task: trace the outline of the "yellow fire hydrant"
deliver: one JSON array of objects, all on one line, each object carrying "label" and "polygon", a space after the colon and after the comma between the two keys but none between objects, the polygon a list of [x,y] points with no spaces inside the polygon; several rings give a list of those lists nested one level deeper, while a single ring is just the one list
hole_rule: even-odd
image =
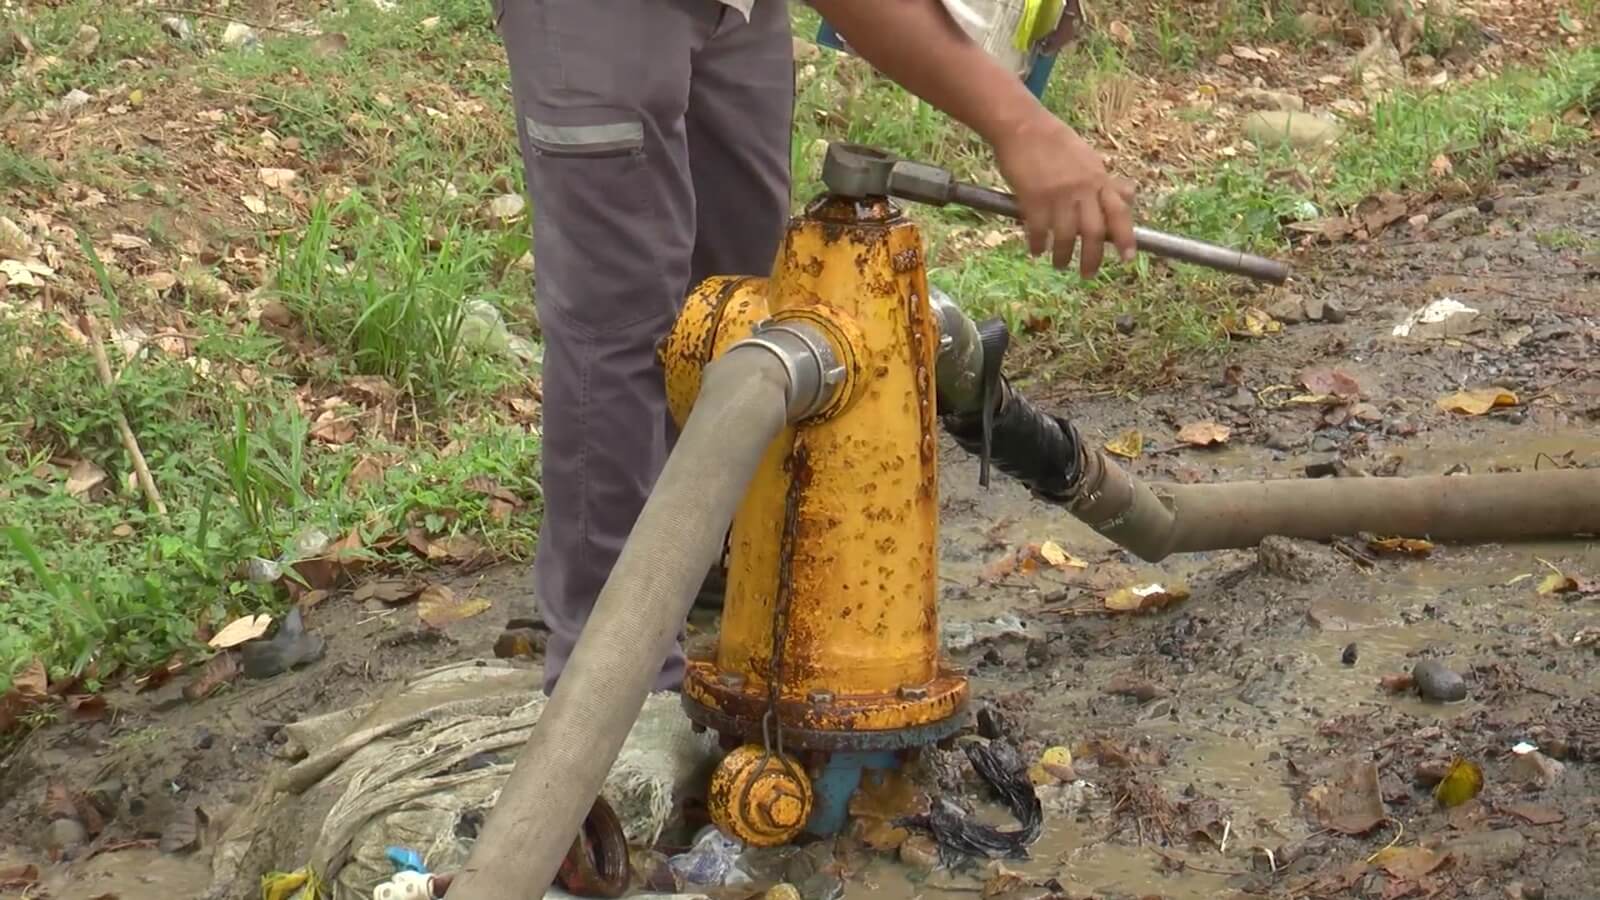
[{"label": "yellow fire hydrant", "polygon": [[920,230],[889,199],[852,200],[824,195],[791,222],[770,277],[713,277],[696,288],[660,351],[672,413],[681,426],[695,402],[703,367],[740,339],[805,335],[825,359],[817,409],[781,434],[770,447],[731,527],[726,598],[715,657],[691,659],[684,689],[685,710],[696,724],[716,731],[729,751],[713,778],[709,802],[714,821],[727,832],[759,847],[784,844],[804,831],[829,835],[840,828],[863,769],[892,768],[900,754],[945,738],[961,727],[968,694],[966,678],[942,663],[936,597],[938,483],[934,365],[939,332],[929,295]]}]

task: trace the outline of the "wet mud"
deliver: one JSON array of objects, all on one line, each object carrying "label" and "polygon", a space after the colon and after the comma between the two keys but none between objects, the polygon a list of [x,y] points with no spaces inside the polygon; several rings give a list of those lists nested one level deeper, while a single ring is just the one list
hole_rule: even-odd
[{"label": "wet mud", "polygon": [[[1052,745],[1072,749],[1074,782],[1042,784],[1045,829],[1025,861],[933,873],[892,853],[854,852],[839,872],[845,897],[1143,897],[1592,898],[1592,860],[1600,849],[1600,675],[1596,675],[1600,596],[1540,593],[1539,586],[1557,571],[1578,580],[1600,576],[1600,550],[1591,542],[1434,547],[1426,554],[1382,555],[1356,535],[1328,543],[1270,540],[1257,549],[1193,554],[1145,565],[1005,481],[980,490],[976,463],[946,441],[941,446],[941,616],[946,646],[971,677],[977,702],[1003,714],[1030,760]],[[1438,202],[1425,229],[1401,225],[1368,244],[1317,248],[1298,261],[1297,298],[1334,302],[1348,314],[1340,322],[1305,321],[1239,344],[1216,371],[1189,369],[1177,388],[1143,397],[1079,399],[1072,385],[1020,383],[1024,390],[1101,442],[1138,428],[1149,440],[1131,469],[1147,479],[1190,481],[1300,476],[1313,466],[1341,478],[1599,465],[1600,211],[1600,180],[1585,161],[1566,161],[1502,184],[1494,197]],[[420,626],[413,610],[378,611],[335,597],[307,613],[307,625],[329,641],[323,661],[265,681],[242,681],[208,701],[184,701],[180,681],[152,690],[113,689],[102,721],[51,725],[32,735],[0,763],[0,867],[36,864],[51,898],[195,896],[206,875],[206,839],[274,765],[284,722],[368,699],[408,672],[453,659],[486,655],[529,581],[520,567],[474,576],[473,595],[495,598],[496,610],[438,632]],[[51,862],[50,785],[114,795],[100,834],[70,862]],[[1479,311],[1471,330],[1448,341],[1419,342],[1392,334],[1408,313],[1447,296]],[[1361,398],[1341,406],[1283,403],[1316,367],[1336,369],[1359,383]],[[1155,613],[1108,613],[1107,593],[1150,582],[1183,587],[1188,596]],[[1461,676],[1466,698],[1444,704],[1394,686],[1427,659]],[[1443,411],[1438,398],[1487,385],[1515,392],[1519,403],[1476,416]],[[1459,762],[1479,767],[1483,787],[1467,801],[1446,807],[1436,787]],[[1231,428],[1226,445],[1204,449],[1177,445],[1178,426],[1212,420]],[[206,819],[181,853],[160,850],[177,810],[196,807]],[[1071,555],[1067,565],[1007,563],[1047,541]]]}]

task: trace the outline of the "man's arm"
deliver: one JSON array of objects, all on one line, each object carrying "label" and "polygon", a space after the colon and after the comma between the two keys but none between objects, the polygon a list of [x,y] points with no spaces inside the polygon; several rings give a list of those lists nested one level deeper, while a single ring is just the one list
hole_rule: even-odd
[{"label": "man's arm", "polygon": [[1070,128],[1050,114],[1022,83],[968,37],[937,0],[809,0],[811,4],[867,62],[910,91],[976,132],[994,149],[1001,172],[1017,195],[1028,234],[1030,251],[1037,255],[1053,248],[1055,265],[1069,266],[1079,237],[1083,242],[1079,268],[1087,278],[1100,268],[1107,235],[1128,261],[1135,251],[1131,216],[1132,186],[1110,178],[1099,155]]}]

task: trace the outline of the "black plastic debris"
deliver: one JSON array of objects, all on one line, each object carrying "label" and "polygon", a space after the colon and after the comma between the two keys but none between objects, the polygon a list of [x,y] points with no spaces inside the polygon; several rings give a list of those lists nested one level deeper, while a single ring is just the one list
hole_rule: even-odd
[{"label": "black plastic debris", "polygon": [[1018,828],[1002,829],[979,822],[970,811],[953,799],[943,796],[933,799],[929,813],[906,817],[895,822],[898,826],[929,833],[938,846],[942,863],[950,868],[959,868],[975,858],[994,859],[1028,859],[1027,848],[1038,839],[1042,830],[1043,816],[1042,805],[1027,774],[1027,766],[1016,746],[1002,740],[966,743],[963,748],[974,768],[1018,822]]}]

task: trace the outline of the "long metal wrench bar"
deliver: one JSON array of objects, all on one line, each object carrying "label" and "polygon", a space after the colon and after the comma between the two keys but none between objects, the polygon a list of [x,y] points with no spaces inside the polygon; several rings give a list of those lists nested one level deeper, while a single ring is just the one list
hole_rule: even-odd
[{"label": "long metal wrench bar", "polygon": [[[1194,264],[1275,284],[1282,284],[1289,278],[1290,268],[1281,262],[1219,245],[1143,227],[1135,226],[1134,232],[1138,250],[1158,256]],[[1015,197],[1011,194],[970,184],[954,183],[951,188],[950,202],[1020,220],[1021,214]],[[891,173],[888,192],[903,199],[919,200],[924,198],[898,193],[895,176]]]}]

